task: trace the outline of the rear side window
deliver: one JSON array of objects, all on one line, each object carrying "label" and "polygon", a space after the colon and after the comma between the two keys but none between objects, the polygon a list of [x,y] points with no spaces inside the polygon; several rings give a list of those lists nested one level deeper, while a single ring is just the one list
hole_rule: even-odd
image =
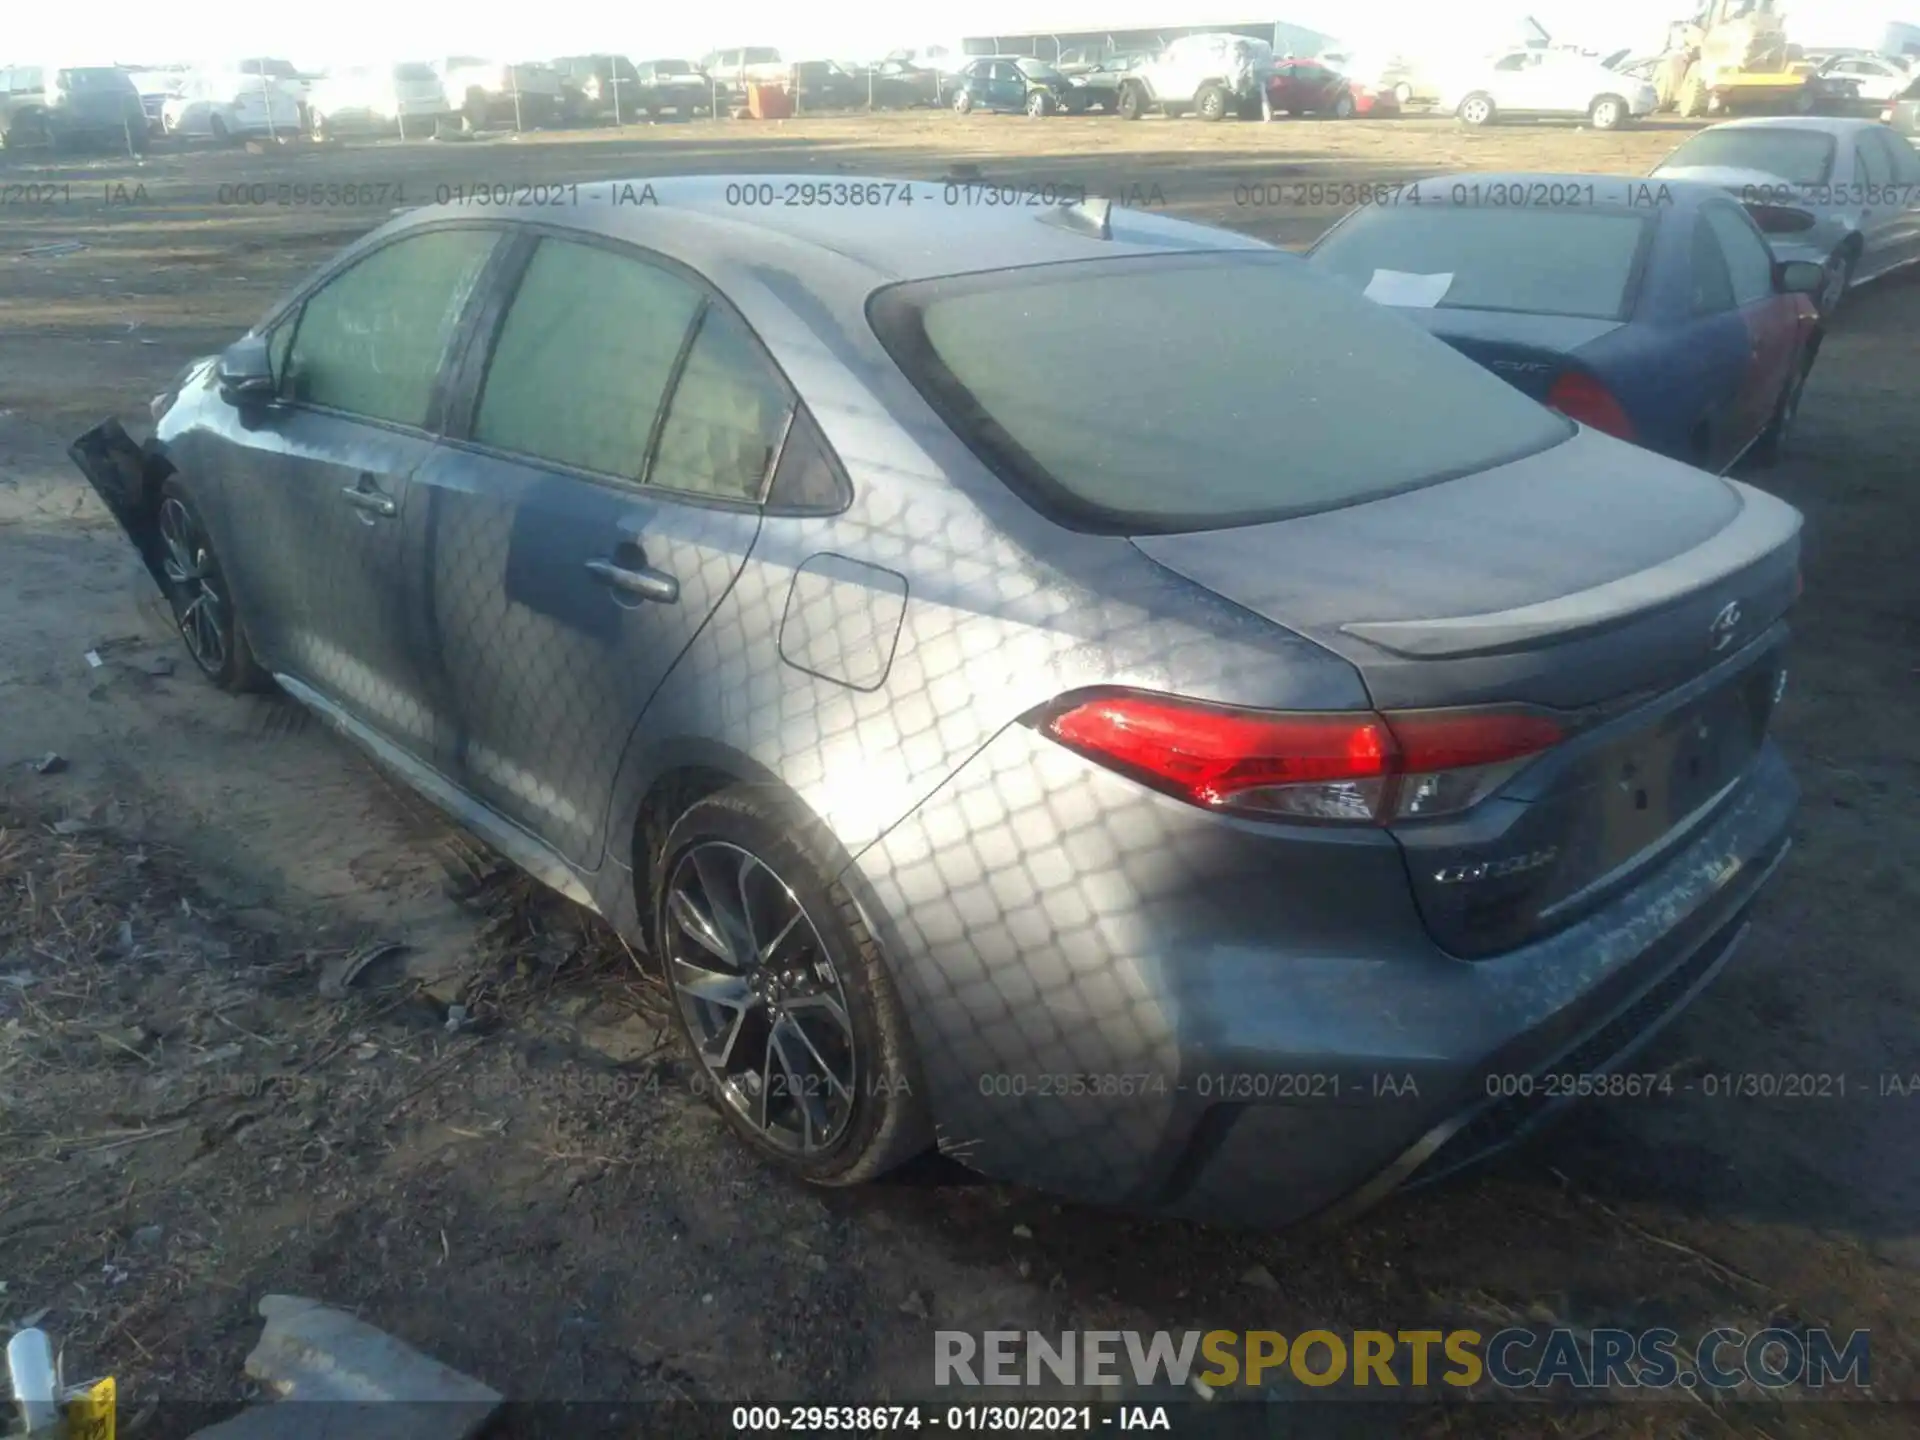
[{"label": "rear side window", "polygon": [[1691,252],[1693,307],[1696,314],[1720,313],[1734,308],[1735,300],[1732,278],[1724,252],[1714,231],[1704,215],[1696,219]]},{"label": "rear side window", "polygon": [[646,478],[649,484],[680,491],[737,500],[758,501],[791,408],[785,386],[742,321],[718,305],[706,310],[670,405],[656,456]]},{"label": "rear side window", "polygon": [[[876,296],[869,309],[882,342],[943,418],[1007,482],[1064,525],[1110,533],[1198,530],[1344,506],[1511,461],[1566,440],[1572,427],[1400,316],[1287,256],[1198,256],[1053,265],[897,286]],[[1139,356],[1143,335],[1169,364],[1089,363],[1089,357]]]},{"label": "rear side window", "polygon": [[418,427],[427,426],[433,393],[457,322],[496,244],[497,231],[458,229],[424,233],[383,246],[325,284],[304,303],[285,352],[281,391],[287,398],[376,420]]},{"label": "rear side window", "polygon": [[523,276],[490,360],[473,428],[474,440],[531,457],[637,481],[672,373],[704,298],[692,284],[658,266],[588,245],[543,238]]},{"label": "rear side window", "polygon": [[1777,293],[1772,252],[1744,215],[1726,206],[1712,205],[1705,212],[1705,219],[1714,232],[1725,257],[1735,303],[1745,306],[1769,299]]},{"label": "rear side window", "polygon": [[1427,277],[1439,294],[1437,306],[1602,319],[1623,319],[1632,312],[1641,253],[1652,219],[1590,207],[1555,209],[1522,207],[1427,205],[1365,208],[1326,237],[1312,252],[1310,263],[1392,302],[1397,294],[1431,295],[1419,285],[1396,286],[1399,275]]}]

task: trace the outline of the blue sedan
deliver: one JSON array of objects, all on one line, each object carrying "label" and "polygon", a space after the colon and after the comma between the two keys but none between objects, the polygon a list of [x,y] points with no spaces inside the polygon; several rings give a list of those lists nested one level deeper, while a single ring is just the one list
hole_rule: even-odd
[{"label": "blue sedan", "polygon": [[1741,461],[1770,464],[1784,451],[1823,334],[1816,302],[1822,279],[1818,265],[1777,262],[1750,213],[1721,189],[1703,184],[1582,175],[1470,174],[1425,179],[1349,215],[1308,251],[1309,264],[1403,313],[1530,396],[1588,425],[1718,473]]}]

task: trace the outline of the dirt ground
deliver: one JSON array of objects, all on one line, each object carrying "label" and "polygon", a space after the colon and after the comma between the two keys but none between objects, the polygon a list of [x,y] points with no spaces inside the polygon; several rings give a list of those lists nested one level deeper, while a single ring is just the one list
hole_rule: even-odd
[{"label": "dirt ground", "polygon": [[[1670,1100],[1592,1105],[1485,1174],[1388,1205],[1341,1231],[1255,1235],[1088,1212],[928,1164],[857,1193],[816,1193],[774,1179],[726,1138],[671,1044],[660,997],[615,936],[521,882],[283,700],[227,700],[198,682],[155,609],[143,571],[63,455],[65,442],[107,413],[133,421],[172,372],[246,328],[281,289],[393,208],[466,187],[709,171],[938,176],[962,162],[994,180],[1078,185],[1298,245],[1342,211],[1340,187],[1466,168],[1642,173],[1685,132],[1519,127],[1469,135],[1440,120],[1258,125],[937,116],[695,125],[576,135],[0,166],[0,799],[0,1329],[33,1318],[67,1338],[69,1374],[115,1372],[143,1436],[189,1428],[164,1401],[239,1402],[261,1293],[290,1290],[352,1309],[516,1398],[581,1402],[912,1398],[930,1394],[933,1329],[1437,1327],[1806,1325],[1872,1331],[1872,1394],[1920,1402],[1920,986],[1911,921],[1920,892],[1920,687],[1916,355],[1920,282],[1899,279],[1858,295],[1838,319],[1807,396],[1796,455],[1764,482],[1808,513],[1808,563],[1795,672],[1778,726],[1806,790],[1795,852],[1738,960],[1649,1057],[1682,1082]],[[1915,1433],[1911,1407],[1701,1401],[1564,1414],[1521,1405],[1403,1406],[1351,1433],[1839,1436]],[[1705,1075],[1845,1075],[1843,1099],[1708,1099]],[[1340,1406],[1290,1409],[1290,1433],[1335,1432]],[[1335,185],[1246,204],[1267,183]]]}]

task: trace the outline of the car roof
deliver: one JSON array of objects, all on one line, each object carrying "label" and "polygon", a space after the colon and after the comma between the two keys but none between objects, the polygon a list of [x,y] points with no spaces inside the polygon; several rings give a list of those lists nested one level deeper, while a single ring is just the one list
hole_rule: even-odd
[{"label": "car roof", "polygon": [[1833,135],[1853,135],[1865,130],[1882,128],[1877,120],[1863,118],[1820,116],[1758,116],[1727,121],[1708,127],[1708,131],[1757,128],[1817,131]]},{"label": "car roof", "polygon": [[[1031,202],[1052,198],[1043,189],[982,178],[949,181],[848,175],[766,174],[645,178],[578,185],[576,204],[491,206],[460,202],[411,210],[395,224],[401,228],[456,216],[504,219],[575,229],[633,243],[674,259],[729,290],[731,277],[762,281],[773,271],[809,280],[811,271],[844,284],[859,277],[869,290],[893,282],[1040,264],[1201,251],[1274,251],[1274,247],[1235,232],[1116,206],[1112,212],[1110,240],[1041,218],[1058,207]],[[786,194],[811,195],[838,184],[885,197],[911,185],[914,204],[782,204]],[[746,194],[773,196],[773,204],[742,203]],[[992,190],[1013,203],[986,203],[981,197]]]}]

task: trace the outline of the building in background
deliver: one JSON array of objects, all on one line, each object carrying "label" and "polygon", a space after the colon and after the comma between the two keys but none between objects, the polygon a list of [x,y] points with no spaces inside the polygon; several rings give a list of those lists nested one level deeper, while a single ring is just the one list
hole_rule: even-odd
[{"label": "building in background", "polygon": [[1278,55],[1314,56],[1336,47],[1335,36],[1285,21],[1221,18],[1221,23],[1174,22],[1162,10],[1158,16],[1143,7],[1115,6],[1109,22],[1091,26],[1084,15],[1075,18],[1073,24],[1051,29],[1026,29],[1011,33],[965,36],[961,43],[965,55],[1015,54],[1055,62],[1064,51],[1103,46],[1112,51],[1158,50],[1181,36],[1204,33],[1230,33],[1267,41]]}]

